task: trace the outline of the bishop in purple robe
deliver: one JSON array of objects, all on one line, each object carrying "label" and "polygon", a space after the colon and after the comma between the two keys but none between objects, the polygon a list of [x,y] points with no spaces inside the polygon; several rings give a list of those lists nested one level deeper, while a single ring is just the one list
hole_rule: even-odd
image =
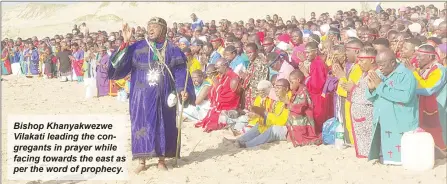
[{"label": "bishop in purple robe", "polygon": [[[136,170],[137,174],[145,168],[145,158],[159,157],[158,168],[163,169],[167,169],[164,159],[166,157],[171,158],[176,156],[177,140],[178,130],[176,124],[176,106],[170,107],[168,104],[168,95],[176,93],[182,93],[186,104],[190,102],[195,102],[194,87],[191,78],[187,76],[187,59],[183,52],[176,46],[166,39],[167,27],[166,21],[161,18],[156,17],[149,20],[148,25],[148,38],[139,41],[129,46],[127,45],[131,35],[130,29],[127,24],[123,26],[123,35],[125,43],[111,56],[108,72],[109,79],[116,80],[126,77],[129,73],[131,74],[129,104],[130,117],[131,121],[132,151],[133,159],[140,159],[140,165]],[[184,92],[185,82],[188,78],[186,90]]]}]

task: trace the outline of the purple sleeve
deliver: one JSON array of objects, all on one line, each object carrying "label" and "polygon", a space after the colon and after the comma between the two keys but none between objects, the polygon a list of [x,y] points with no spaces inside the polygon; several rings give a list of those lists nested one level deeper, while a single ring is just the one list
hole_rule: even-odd
[{"label": "purple sleeve", "polygon": [[[130,46],[126,47],[122,50],[118,50],[113,53],[109,58],[109,56],[105,56],[103,57],[108,57],[108,75],[109,79],[113,80],[117,80],[121,79],[125,77],[131,72],[132,66],[132,61],[133,55],[137,45],[137,43]],[[113,66],[113,63],[115,63],[115,66]]]},{"label": "purple sleeve", "polygon": [[332,77],[332,76],[328,78],[329,83],[328,84],[328,91],[330,92],[334,92],[337,88],[338,83],[339,79],[335,77]]},{"label": "purple sleeve", "polygon": [[326,80],[326,81],[323,88],[322,94],[327,94],[328,92],[328,90],[329,80]]},{"label": "purple sleeve", "polygon": [[338,82],[338,78],[331,76],[328,75],[327,81],[326,79],[323,89],[323,92],[321,93],[326,94],[332,92],[334,92],[337,88]]}]

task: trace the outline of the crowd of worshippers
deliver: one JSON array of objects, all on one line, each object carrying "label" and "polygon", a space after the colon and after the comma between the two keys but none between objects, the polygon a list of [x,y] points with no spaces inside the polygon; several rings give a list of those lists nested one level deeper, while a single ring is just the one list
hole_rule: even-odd
[{"label": "crowd of worshippers", "polygon": [[[446,22],[447,2],[441,12],[434,5],[383,9],[379,5],[376,11],[364,11],[359,13],[354,9],[347,11],[337,11],[333,17],[325,12],[318,17],[312,12],[309,20],[292,18],[286,21],[277,15],[263,19],[234,22],[223,19],[217,24],[214,20],[206,24],[194,14],[190,15],[193,23],[175,23],[168,29],[167,38],[181,48],[187,59],[187,67],[195,87],[196,99],[195,103],[183,105],[185,121],[195,122],[195,127],[202,128],[207,132],[224,129],[231,135],[227,138],[233,140],[237,146],[245,148],[276,141],[291,141],[294,146],[322,145],[322,128],[324,123],[334,117],[342,124],[345,130],[345,144],[355,147],[356,156],[360,158],[380,159],[385,164],[400,164],[400,144],[403,133],[421,128],[433,136],[437,148],[445,154],[447,139],[447,92],[446,81],[447,26]],[[90,32],[84,23],[65,36],[59,35],[41,40],[34,38],[2,41],[2,74],[32,75],[47,78],[59,78],[63,81],[76,80],[81,83],[85,78],[95,78],[99,96],[112,95],[117,89],[124,88],[131,75],[120,81],[112,81],[107,78],[110,57],[123,43],[122,32]],[[132,35],[129,45],[145,39],[145,27],[132,28]]]}]

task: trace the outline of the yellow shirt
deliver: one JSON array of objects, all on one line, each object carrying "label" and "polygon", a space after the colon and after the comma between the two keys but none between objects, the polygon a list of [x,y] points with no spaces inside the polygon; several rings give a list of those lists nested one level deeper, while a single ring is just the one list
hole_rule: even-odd
[{"label": "yellow shirt", "polygon": [[217,51],[221,56],[222,58],[224,54],[224,46],[223,48],[222,46],[218,48]]},{"label": "yellow shirt", "polygon": [[[259,107],[264,106],[264,109],[265,107],[267,114],[266,119],[264,122],[264,117],[257,117],[250,120],[249,121],[249,125],[255,126],[254,125],[258,124],[258,131],[262,134],[272,126],[285,126],[288,118],[289,112],[289,110],[288,110],[283,102],[271,100],[270,98],[265,98],[263,104],[263,99],[259,96],[257,96],[254,101],[253,106],[257,106]],[[290,93],[289,91],[287,95],[289,99],[291,96],[291,92]]]},{"label": "yellow shirt", "polygon": [[328,67],[331,67],[333,62],[331,59],[326,59],[326,62],[325,62]]},{"label": "yellow shirt", "polygon": [[213,83],[213,82],[211,78],[206,78],[205,80],[211,84],[212,87]]},{"label": "yellow shirt", "polygon": [[351,71],[349,74],[348,78],[346,78],[344,77],[339,79],[338,87],[337,88],[337,92],[336,92],[339,96],[346,97],[347,97],[347,91],[340,87],[341,82],[342,83],[346,83],[349,81],[353,81],[356,85],[360,79],[362,75],[362,71],[358,64],[354,64],[352,67]]},{"label": "yellow shirt", "polygon": [[202,69],[202,65],[200,64],[200,60],[199,62],[196,58],[192,58],[194,59],[188,60],[187,66],[190,73],[190,74],[195,71],[197,70],[201,70]]},{"label": "yellow shirt", "polygon": [[[346,83],[348,81],[350,81],[357,85],[363,73],[359,65],[358,64],[354,64],[348,77],[348,79],[344,78],[340,78],[339,86],[342,82]],[[353,143],[354,145],[354,140],[352,130],[352,124],[350,110],[351,106],[351,102],[347,100],[345,100],[345,124],[346,128],[348,131],[349,135],[349,139],[352,145]],[[340,96],[347,97],[347,91],[338,86],[337,89],[337,94]]]},{"label": "yellow shirt", "polygon": [[126,81],[123,77],[123,79],[116,80],[115,83],[121,88],[125,88],[127,80]]},{"label": "yellow shirt", "polygon": [[[443,79],[443,73],[441,69],[438,68],[434,70],[430,72],[430,73],[425,80],[419,73],[419,69],[418,69],[415,71],[413,71],[413,74],[418,83],[417,89],[426,89],[426,90],[431,92],[436,87],[444,83],[440,81],[444,80]],[[439,63],[438,67],[440,65]],[[428,69],[431,70],[431,69],[432,68]]]},{"label": "yellow shirt", "polygon": [[323,35],[321,38],[321,42],[325,41],[327,39],[327,35]]}]

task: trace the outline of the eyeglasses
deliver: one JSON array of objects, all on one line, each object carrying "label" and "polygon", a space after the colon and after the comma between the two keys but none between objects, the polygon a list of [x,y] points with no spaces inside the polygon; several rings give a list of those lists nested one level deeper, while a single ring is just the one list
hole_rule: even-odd
[{"label": "eyeglasses", "polygon": [[281,85],[275,85],[274,88],[279,90],[282,89],[287,88],[287,86]]}]

